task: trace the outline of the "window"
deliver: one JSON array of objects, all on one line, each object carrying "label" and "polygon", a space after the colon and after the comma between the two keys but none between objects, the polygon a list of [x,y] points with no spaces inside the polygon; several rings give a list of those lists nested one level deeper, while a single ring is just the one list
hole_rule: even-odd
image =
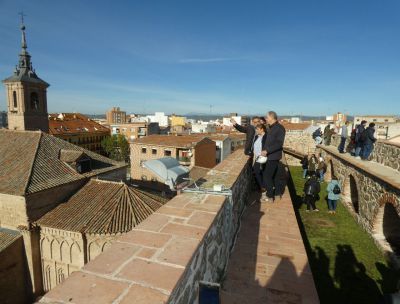
[{"label": "window", "polygon": [[146,148],[142,148],[141,151],[143,154],[147,153],[147,149]]},{"label": "window", "polygon": [[157,153],[157,149],[154,149],[153,147],[152,151],[152,155],[156,155]]},{"label": "window", "polygon": [[171,151],[169,150],[164,150],[164,156],[171,156]]},{"label": "window", "polygon": [[17,108],[18,104],[17,103],[17,96],[16,91],[13,91],[13,107],[16,108]]},{"label": "window", "polygon": [[151,180],[153,182],[157,182],[157,178],[156,177],[152,177]]},{"label": "window", "polygon": [[81,174],[84,173],[91,171],[91,164],[90,159],[82,159],[77,162],[76,167],[77,172]]},{"label": "window", "polygon": [[30,96],[30,101],[31,109],[36,111],[39,110],[39,101],[38,94],[36,92],[32,92]]},{"label": "window", "polygon": [[140,160],[140,167],[144,168],[144,164],[145,160]]},{"label": "window", "polygon": [[141,177],[142,181],[147,181],[147,176],[146,175],[142,175]]}]

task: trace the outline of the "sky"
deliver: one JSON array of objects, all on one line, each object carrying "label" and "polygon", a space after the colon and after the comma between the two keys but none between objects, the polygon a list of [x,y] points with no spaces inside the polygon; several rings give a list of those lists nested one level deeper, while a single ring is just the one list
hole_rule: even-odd
[{"label": "sky", "polygon": [[[351,115],[370,114],[400,114],[400,0],[321,0],[201,1],[184,0],[124,1],[58,1],[42,0],[38,1],[0,0],[0,80],[10,76],[18,60],[21,39],[19,12],[24,11],[28,46],[37,75],[51,85],[48,89],[48,112],[79,112],[89,114],[102,114],[113,106],[118,106],[130,113],[151,113],[157,111],[181,114],[193,113],[222,114],[233,112],[244,114],[264,113],[272,109],[282,115],[326,115],[340,111]],[[0,110],[6,110],[5,90],[0,85]]]}]

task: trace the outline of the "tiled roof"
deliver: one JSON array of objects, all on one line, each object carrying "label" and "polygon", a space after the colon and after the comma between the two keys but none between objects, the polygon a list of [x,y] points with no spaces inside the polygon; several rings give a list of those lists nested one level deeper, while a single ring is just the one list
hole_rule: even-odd
[{"label": "tiled roof", "polygon": [[165,203],[167,200],[152,194],[137,189],[129,186],[124,183],[111,182],[92,179],[66,202],[60,205],[37,221],[38,226],[50,227],[63,230],[94,234],[113,234],[127,232],[131,230],[137,225]]},{"label": "tiled roof", "polygon": [[[32,193],[89,177],[121,167],[126,165],[118,162],[117,162],[85,149],[74,145],[63,140],[39,131],[17,131],[0,129],[0,193],[4,193],[14,195],[23,195]],[[62,149],[75,151],[84,153],[92,159],[91,163],[92,171],[83,174],[79,174],[66,163],[60,160],[60,151]]]},{"label": "tiled roof", "polygon": [[108,128],[92,120],[86,116],[79,113],[62,113],[58,114],[49,114],[49,133],[53,135],[60,135],[90,133],[98,133],[111,132]]},{"label": "tiled roof", "polygon": [[186,148],[189,147],[193,147],[203,140],[210,141],[205,135],[190,134],[192,135],[151,135],[135,140],[133,144],[139,143],[140,144],[147,144],[164,146],[177,147],[182,147]]},{"label": "tiled roof", "polygon": [[308,123],[294,123],[282,121],[283,122],[280,122],[283,127],[287,130],[304,130],[308,128],[312,124]]},{"label": "tiled roof", "polygon": [[65,149],[61,149],[59,159],[64,162],[70,163],[75,162],[84,155],[84,152],[82,151],[69,150]]},{"label": "tiled roof", "polygon": [[4,228],[0,228],[0,252],[7,248],[10,245],[16,240],[21,237],[22,237],[20,233],[17,231]]}]

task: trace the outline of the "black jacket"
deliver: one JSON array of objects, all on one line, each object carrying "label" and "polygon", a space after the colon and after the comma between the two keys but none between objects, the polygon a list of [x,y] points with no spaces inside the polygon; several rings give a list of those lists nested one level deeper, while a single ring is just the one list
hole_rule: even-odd
[{"label": "black jacket", "polygon": [[[305,195],[317,196],[319,193],[321,189],[320,188],[320,184],[318,180],[314,177],[313,177],[306,181],[306,182],[304,186],[303,192],[304,190]],[[308,188],[311,187],[311,194],[308,193]]]},{"label": "black jacket", "polygon": [[246,126],[242,126],[238,124],[233,124],[234,128],[240,132],[246,134],[246,140],[244,152],[247,155],[252,155],[253,151],[253,144],[255,136],[255,130],[254,126],[250,125]]},{"label": "black jacket", "polygon": [[300,165],[301,164],[303,169],[308,169],[308,165],[309,163],[308,158],[304,158],[300,161]]},{"label": "black jacket", "polygon": [[286,133],[285,129],[282,125],[277,122],[273,124],[272,124],[268,130],[267,135],[263,149],[267,151],[267,154],[268,160],[280,160],[282,157],[283,146],[285,138],[285,133]]},{"label": "black jacket", "polygon": [[356,133],[355,140],[356,142],[360,142],[363,141],[359,139],[361,139],[361,135],[364,131],[365,129],[363,125],[359,125],[356,129]]},{"label": "black jacket", "polygon": [[375,136],[374,138],[375,129],[371,127],[367,127],[365,131],[363,132],[366,132],[366,137],[364,142],[363,143],[364,145],[369,144],[373,144],[376,140]]}]

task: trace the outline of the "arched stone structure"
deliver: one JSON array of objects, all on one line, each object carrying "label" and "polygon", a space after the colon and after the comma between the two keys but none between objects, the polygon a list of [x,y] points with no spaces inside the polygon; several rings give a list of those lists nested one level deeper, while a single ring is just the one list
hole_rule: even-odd
[{"label": "arched stone structure", "polygon": [[[389,252],[392,257],[397,257],[391,253],[396,252],[399,256],[400,246],[400,207],[400,187],[396,186],[396,181],[391,181],[379,175],[375,175],[373,170],[368,167],[368,162],[362,163],[362,165],[347,156],[345,158],[339,153],[328,150],[329,148],[320,147],[321,152],[328,161],[328,172],[331,176],[333,171],[335,175],[339,180],[342,186],[342,201],[349,211],[360,225],[369,233],[373,236],[377,243],[385,252]],[[387,166],[384,170],[391,170]],[[331,177],[328,174],[327,179]],[[394,259],[399,262],[400,259]]]},{"label": "arched stone structure", "polygon": [[359,213],[359,192],[357,182],[354,177],[354,176],[350,174],[347,178],[346,176],[344,183],[342,184],[343,186],[342,200],[357,214]]},{"label": "arched stone structure", "polygon": [[385,250],[394,252],[400,258],[400,218],[399,205],[396,209],[396,197],[392,195],[385,194],[381,199],[379,203],[380,206],[375,217],[373,228],[373,236],[380,244]]}]

